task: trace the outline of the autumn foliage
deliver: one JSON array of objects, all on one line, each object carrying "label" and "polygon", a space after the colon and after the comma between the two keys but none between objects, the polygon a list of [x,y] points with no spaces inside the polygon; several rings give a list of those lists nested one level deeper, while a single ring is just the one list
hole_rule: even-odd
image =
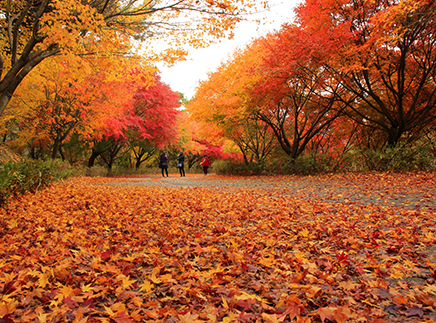
[{"label": "autumn foliage", "polygon": [[[429,135],[433,138],[435,123],[435,85],[432,80],[436,67],[434,35],[435,29],[435,5],[433,1],[388,2],[382,1],[342,1],[306,0],[295,9],[296,21],[285,24],[278,30],[253,40],[249,45],[239,49],[200,85],[193,101],[187,105],[196,121],[214,125],[229,139],[240,138],[239,134],[252,132],[249,137],[254,138],[253,126],[261,121],[275,137],[275,142],[290,160],[306,155],[327,154],[331,158],[345,150],[385,152],[393,147],[411,146]],[[259,152],[240,145],[241,152],[259,156]],[[264,146],[268,143],[268,138],[259,143]]]},{"label": "autumn foliage", "polygon": [[[389,173],[311,177],[268,177],[246,178],[213,176],[206,178],[191,175],[184,179],[186,188],[172,187],[177,181],[163,183],[156,177],[121,179],[82,178],[60,183],[33,195],[27,195],[0,210],[0,251],[0,318],[5,322],[329,322],[433,322],[436,289],[435,224],[436,177],[434,173],[390,174]],[[147,186],[130,186],[141,182]]]},{"label": "autumn foliage", "polygon": [[[41,1],[25,0],[7,0],[0,3],[0,114],[1,117],[18,86],[31,70],[50,56],[63,55],[71,61],[79,61],[86,57],[109,57],[116,63],[119,57],[141,60],[141,55],[135,54],[138,49],[142,49],[145,62],[156,61],[163,61],[171,63],[186,56],[186,45],[197,48],[207,46],[212,40],[231,36],[236,24],[243,19],[242,14],[268,7],[266,2],[257,3],[251,0],[217,1],[210,0],[204,1],[191,0],[171,1],[145,1],[135,0],[124,2],[113,0],[80,1],[76,0],[45,0]],[[162,49],[152,46],[159,43],[159,39],[165,39],[166,46]]]}]

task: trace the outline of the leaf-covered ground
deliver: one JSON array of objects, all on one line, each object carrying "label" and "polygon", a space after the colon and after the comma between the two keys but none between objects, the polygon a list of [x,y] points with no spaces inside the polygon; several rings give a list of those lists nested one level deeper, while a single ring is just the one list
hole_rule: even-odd
[{"label": "leaf-covered ground", "polygon": [[175,176],[163,179],[158,177],[104,179],[80,178],[57,184],[34,195],[26,195],[0,211],[0,322],[434,322],[436,286],[436,173],[411,173],[407,174],[360,174],[313,177],[254,177],[246,178],[193,175],[182,178]]}]

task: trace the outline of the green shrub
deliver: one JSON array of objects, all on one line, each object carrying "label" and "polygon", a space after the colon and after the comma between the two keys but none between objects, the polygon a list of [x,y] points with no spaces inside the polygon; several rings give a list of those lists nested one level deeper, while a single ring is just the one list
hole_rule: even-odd
[{"label": "green shrub", "polygon": [[83,166],[74,166],[69,163],[70,162],[59,160],[61,159],[58,159],[54,160],[46,161],[45,163],[49,165],[50,171],[53,176],[54,181],[71,177],[78,176],[85,176],[87,168]]},{"label": "green shrub", "polygon": [[364,160],[366,168],[363,170],[378,171],[399,171],[432,170],[436,169],[435,157],[429,147],[418,141],[413,145],[389,147],[383,150],[377,151],[362,151],[355,157],[358,159]]},{"label": "green shrub", "polygon": [[17,162],[11,161],[0,165],[0,206],[6,205],[10,198],[25,194],[27,192],[34,192],[49,185],[54,182],[71,176],[82,175],[83,173],[80,169],[69,165],[68,163],[57,160],[53,161],[31,160],[26,160]]},{"label": "green shrub", "polygon": [[103,166],[96,165],[90,168],[86,168],[85,173],[86,176],[95,177],[103,177],[107,175],[108,174],[108,170],[107,168]]},{"label": "green shrub", "polygon": [[293,160],[287,156],[283,156],[279,158],[273,158],[263,163],[251,163],[247,165],[245,163],[232,161],[215,161],[213,165],[216,174],[235,175],[249,176],[250,175],[288,175],[292,174],[299,175],[311,175],[331,172],[335,166],[334,161],[330,159],[327,155],[305,155]]},{"label": "green shrub", "polygon": [[333,166],[332,163],[333,161],[326,155],[314,155],[310,154],[310,155],[301,156],[294,160],[290,158],[285,161],[282,168],[282,172],[286,174],[305,175],[312,175],[331,172]]},{"label": "green shrub", "polygon": [[251,163],[247,165],[245,163],[236,161],[226,160],[218,160],[213,163],[212,168],[216,174],[225,175],[237,175],[246,176],[261,175],[265,175],[269,172],[266,171],[265,165],[256,163]]},{"label": "green shrub", "polygon": [[322,173],[330,172],[332,167],[332,161],[325,155],[304,155],[306,156],[301,156],[296,159],[293,159],[287,156],[282,157],[277,159],[273,159],[269,161],[266,167],[269,171],[274,174],[293,175],[310,175]]},{"label": "green shrub", "polygon": [[24,161],[15,163],[11,161],[0,166],[0,205],[6,204],[9,198],[14,196],[21,195],[27,192],[34,192],[39,188],[49,184],[53,179],[53,175],[50,173],[48,165],[43,162],[37,161]]},{"label": "green shrub", "polygon": [[393,149],[389,154],[392,155],[388,168],[388,170],[402,171],[427,170],[432,170],[436,169],[435,158],[432,154],[430,150],[427,146],[422,145],[418,142],[415,146],[398,147]]}]

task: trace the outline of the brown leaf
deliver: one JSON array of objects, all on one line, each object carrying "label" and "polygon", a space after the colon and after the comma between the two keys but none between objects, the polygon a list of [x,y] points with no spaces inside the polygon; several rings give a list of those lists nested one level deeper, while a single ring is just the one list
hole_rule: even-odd
[{"label": "brown leaf", "polygon": [[406,316],[408,317],[413,316],[417,316],[421,318],[423,317],[424,313],[424,309],[421,308],[416,306],[414,306],[406,310]]}]

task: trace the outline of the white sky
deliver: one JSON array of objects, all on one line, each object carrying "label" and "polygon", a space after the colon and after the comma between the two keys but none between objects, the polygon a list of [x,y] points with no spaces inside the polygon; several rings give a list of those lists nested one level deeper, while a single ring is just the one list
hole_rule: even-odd
[{"label": "white sky", "polygon": [[[236,48],[243,47],[249,43],[251,39],[264,35],[268,32],[279,29],[282,24],[293,20],[293,9],[302,1],[298,0],[268,0],[272,8],[267,12],[254,15],[252,21],[243,22],[238,25],[234,32],[236,36],[231,40],[223,39],[220,43],[214,44],[207,48],[192,50],[188,56],[187,60],[179,62],[171,67],[165,67],[159,66],[162,81],[170,86],[173,91],[177,91],[183,93],[187,99],[191,99],[195,95],[195,90],[200,80],[207,80],[207,72],[214,72],[220,65],[225,60],[233,53]],[[262,18],[267,16],[267,23],[264,25],[256,25],[253,20]]]}]

